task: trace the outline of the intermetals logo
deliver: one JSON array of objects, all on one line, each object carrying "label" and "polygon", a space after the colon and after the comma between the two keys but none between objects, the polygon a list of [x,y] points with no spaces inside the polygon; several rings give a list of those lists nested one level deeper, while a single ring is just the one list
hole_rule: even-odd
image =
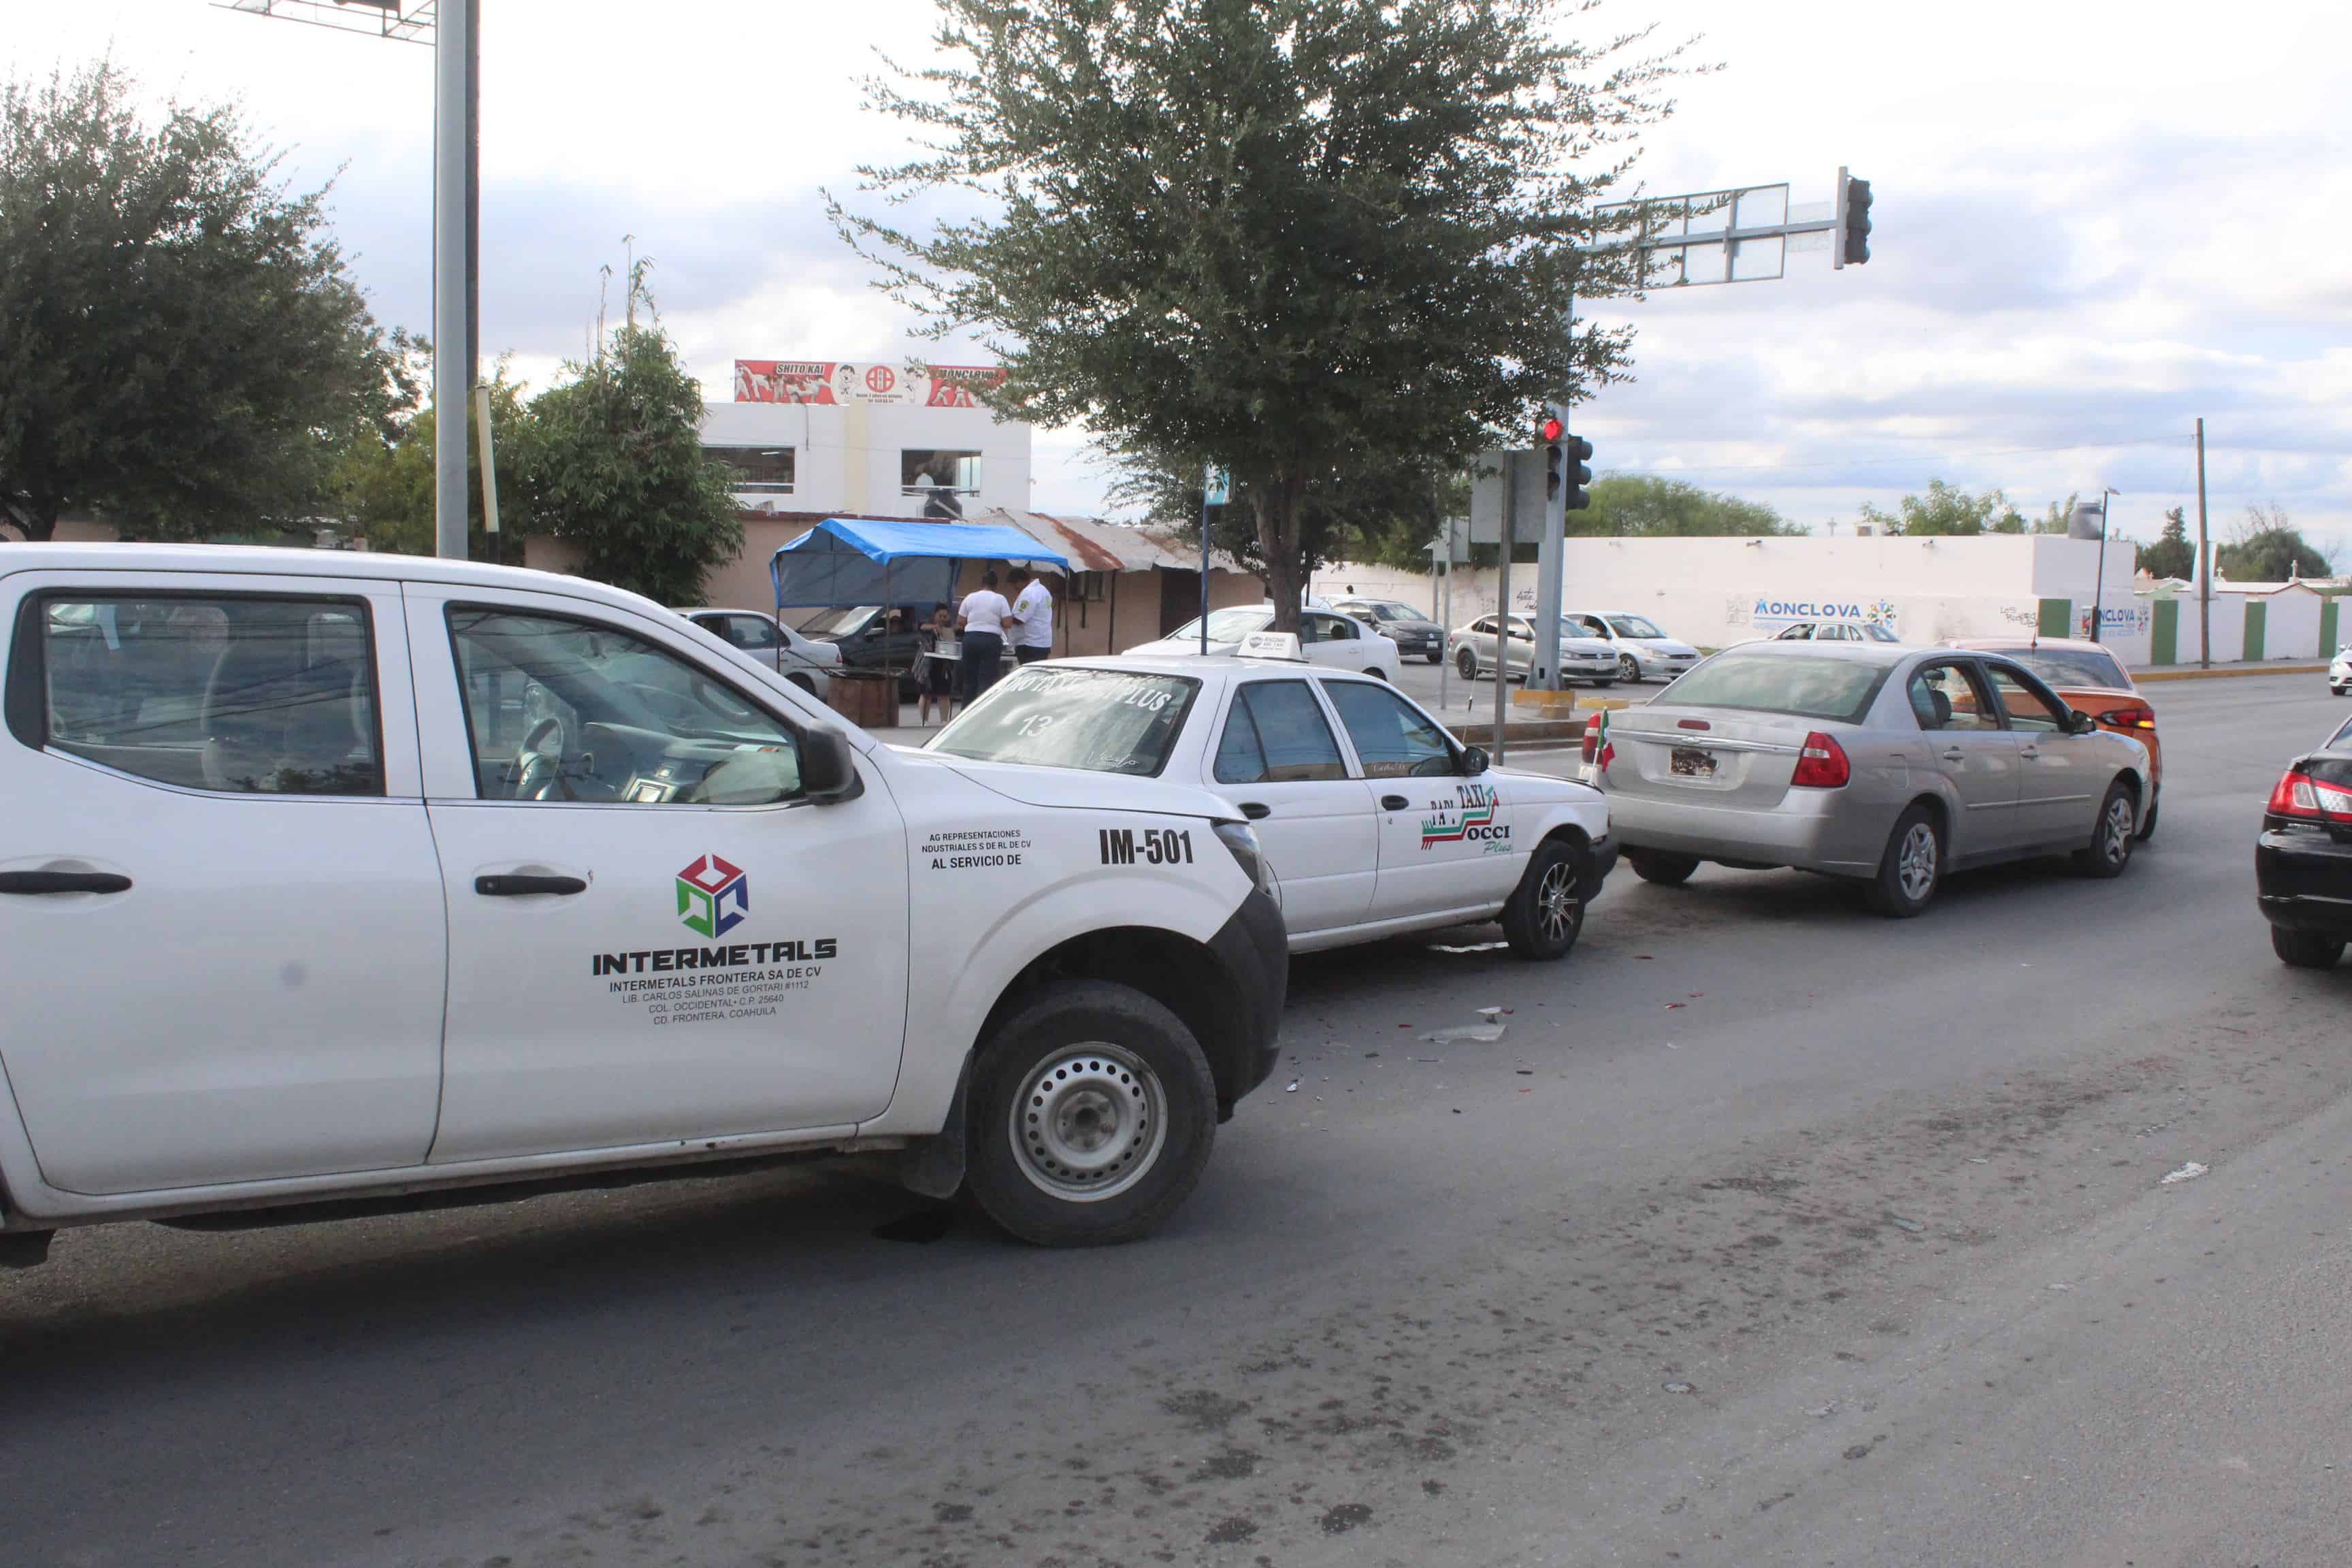
[{"label": "intermetals logo", "polygon": [[748,915],[748,876],[742,869],[715,854],[707,854],[677,875],[677,906],[681,924],[705,937],[715,939],[740,924]]}]

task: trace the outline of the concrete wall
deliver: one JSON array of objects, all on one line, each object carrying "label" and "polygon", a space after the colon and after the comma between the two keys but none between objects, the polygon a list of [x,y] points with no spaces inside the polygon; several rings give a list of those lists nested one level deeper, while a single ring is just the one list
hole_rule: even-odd
[{"label": "concrete wall", "polygon": [[1031,427],[1024,424],[998,422],[987,410],[856,404],[845,406],[751,403],[709,404],[701,434],[706,446],[792,447],[795,453],[795,487],[789,495],[745,492],[738,498],[747,507],[770,502],[776,510],[916,517],[923,512],[924,498],[902,495],[900,454],[907,449],[982,451],[979,496],[961,498],[967,516],[992,507],[1025,511],[1030,505]]}]

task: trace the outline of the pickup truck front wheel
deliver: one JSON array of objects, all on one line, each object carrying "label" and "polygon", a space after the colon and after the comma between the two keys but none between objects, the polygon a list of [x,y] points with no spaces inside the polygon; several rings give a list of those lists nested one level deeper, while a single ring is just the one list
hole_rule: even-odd
[{"label": "pickup truck front wheel", "polygon": [[1111,981],[1065,982],[1039,994],[983,1044],[972,1083],[969,1187],[980,1209],[1014,1237],[1041,1246],[1103,1245],[1133,1239],[1154,1229],[1187,1198],[1207,1163],[1216,1128],[1216,1089],[1207,1060],[1191,1031],[1171,1010],[1139,992]]}]

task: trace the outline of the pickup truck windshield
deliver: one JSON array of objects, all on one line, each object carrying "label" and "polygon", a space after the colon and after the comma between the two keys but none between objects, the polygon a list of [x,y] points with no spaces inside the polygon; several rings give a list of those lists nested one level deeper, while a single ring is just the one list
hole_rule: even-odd
[{"label": "pickup truck windshield", "polygon": [[1142,776],[1159,775],[1201,684],[1187,678],[1082,668],[1025,668],[1000,681],[930,742],[929,749],[964,758]]}]

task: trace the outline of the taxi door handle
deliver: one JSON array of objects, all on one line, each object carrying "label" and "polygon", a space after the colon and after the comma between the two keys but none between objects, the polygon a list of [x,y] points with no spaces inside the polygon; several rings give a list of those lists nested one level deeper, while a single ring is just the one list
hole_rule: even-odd
[{"label": "taxi door handle", "polygon": [[2021,749],[2020,757],[2028,760],[2035,760],[2042,754],[2037,747],[2028,746]]},{"label": "taxi door handle", "polygon": [[129,890],[133,884],[129,877],[112,873],[46,870],[26,870],[0,873],[0,894],[39,895],[75,893],[112,894]]},{"label": "taxi door handle", "polygon": [[1964,751],[1957,747],[1947,750],[1940,753],[1945,760],[1956,763],[1964,761],[1966,754]]},{"label": "taxi door handle", "polygon": [[1381,798],[1382,809],[1389,811],[1402,811],[1409,808],[1410,803],[1406,796],[1396,795],[1388,795]]},{"label": "taxi door handle", "polygon": [[585,879],[567,875],[541,875],[510,873],[477,876],[474,888],[478,895],[493,897],[513,897],[535,895],[572,895],[584,892],[589,885]]},{"label": "taxi door handle", "polygon": [[1244,802],[1239,804],[1239,808],[1246,817],[1252,820],[1261,820],[1270,816],[1272,811],[1271,807],[1261,803],[1252,802]]}]

